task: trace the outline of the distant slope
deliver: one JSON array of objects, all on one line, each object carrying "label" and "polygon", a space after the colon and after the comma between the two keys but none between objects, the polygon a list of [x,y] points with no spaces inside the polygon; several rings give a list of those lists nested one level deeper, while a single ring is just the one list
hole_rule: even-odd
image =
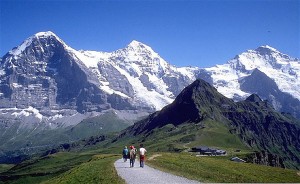
[{"label": "distant slope", "polygon": [[74,140],[76,140],[89,137],[93,135],[98,135],[105,134],[113,132],[117,132],[122,130],[126,128],[133,123],[132,121],[121,119],[117,116],[116,112],[112,111],[107,112],[107,113],[97,116],[85,119],[75,126],[70,128],[64,132],[68,135]]},{"label": "distant slope", "polygon": [[[33,154],[43,152],[48,149],[57,148],[61,144],[71,144],[82,139],[88,139],[92,136],[97,136],[119,131],[124,129],[132,124],[134,120],[128,120],[122,119],[113,111],[110,111],[94,117],[85,119],[75,126],[63,127],[52,129],[44,128],[46,127],[42,124],[35,130],[20,129],[17,135],[13,134],[16,130],[13,129],[18,129],[17,125],[11,127],[12,131],[6,131],[4,136],[0,136],[1,145],[0,146],[1,151],[0,154],[0,163],[17,163],[29,157]],[[21,122],[15,122],[16,124]],[[23,138],[26,137],[26,140]]]}]

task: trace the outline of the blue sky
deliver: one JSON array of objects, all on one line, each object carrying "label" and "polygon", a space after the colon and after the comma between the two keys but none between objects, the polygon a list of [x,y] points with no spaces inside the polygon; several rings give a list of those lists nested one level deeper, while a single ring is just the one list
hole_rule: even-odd
[{"label": "blue sky", "polygon": [[166,0],[161,1],[155,0],[128,1],[124,0],[115,1],[85,0],[65,0],[61,1],[53,0],[0,0],[0,57],[15,46],[19,45],[26,38],[40,31],[53,31],[70,46],[76,49],[104,51],[113,51],[124,47],[133,40],[137,40],[150,46],[166,60],[175,66],[191,66],[206,67],[224,63],[236,55],[249,49],[253,49],[267,44],[290,56],[300,58],[300,1],[296,0],[203,0],[194,1]]}]

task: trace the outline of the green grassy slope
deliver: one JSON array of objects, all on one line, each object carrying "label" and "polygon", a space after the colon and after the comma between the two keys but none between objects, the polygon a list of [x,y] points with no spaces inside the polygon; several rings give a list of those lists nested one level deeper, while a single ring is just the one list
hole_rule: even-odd
[{"label": "green grassy slope", "polygon": [[94,117],[86,119],[81,122],[80,123],[64,132],[64,134],[66,134],[74,140],[79,139],[85,138],[90,136],[102,134],[106,134],[112,132],[117,132],[122,130],[129,126],[129,125],[133,123],[133,122],[126,120],[120,119],[113,111],[109,111],[104,114]]},{"label": "green grassy slope", "polygon": [[4,172],[10,169],[15,165],[12,164],[0,164],[0,173],[3,172]]},{"label": "green grassy slope", "polygon": [[[118,177],[113,164],[117,159],[121,157],[119,154],[99,154],[99,151],[94,150],[89,152],[79,153],[58,153],[51,156],[25,162],[12,168],[9,172],[1,173],[2,178],[4,175],[12,177],[9,180],[1,178],[0,183],[44,183],[42,184],[62,183],[125,183],[122,179]],[[220,157],[198,157],[189,153],[168,153],[164,152],[154,159],[147,159],[146,163],[159,169],[202,182],[224,182],[253,183],[257,182],[268,183],[285,183],[287,182],[300,183],[300,177],[297,170],[293,170],[278,168],[246,163],[238,163],[229,161],[229,157],[224,156]],[[153,155],[152,149],[147,147],[148,153]]]},{"label": "green grassy slope", "polygon": [[[26,161],[22,163],[17,165],[9,170],[5,172],[0,173],[0,183],[31,183],[31,184],[44,182],[49,183],[82,183],[80,179],[84,179],[86,182],[84,183],[108,183],[108,181],[113,181],[116,183],[122,183],[122,181],[117,175],[112,164],[113,164],[115,160],[122,156],[118,155],[106,154],[98,155],[94,152],[70,153],[71,152],[65,153],[59,153],[44,157]],[[51,181],[47,182],[45,181],[51,180]]]},{"label": "green grassy slope", "polygon": [[216,147],[228,150],[235,150],[237,149],[250,151],[251,149],[245,146],[238,136],[230,133],[228,127],[224,124],[210,119],[206,119],[199,124],[191,123],[186,123],[176,126],[169,124],[162,127],[153,129],[145,134],[135,135],[130,134],[120,138],[113,144],[115,145],[122,146],[131,144],[138,145],[141,143],[145,144],[146,146],[154,151],[172,151],[178,152],[186,150],[193,147],[202,145]]},{"label": "green grassy slope", "polygon": [[59,184],[84,183],[121,183],[119,184],[125,183],[122,179],[118,177],[115,169],[114,168],[113,164],[116,159],[120,157],[120,155],[95,155],[90,161],[82,164],[50,180],[43,182],[43,184],[52,184],[54,183]]},{"label": "green grassy slope", "polygon": [[[98,145],[100,148],[91,147],[91,149],[76,153],[72,152],[64,152],[55,154],[45,157],[27,161],[15,166],[7,172],[0,173],[0,177],[7,176],[11,177],[6,183],[100,183],[125,183],[117,175],[113,165],[114,161],[121,157],[120,154],[115,154],[121,152],[123,145],[129,145],[129,141],[133,142],[138,140],[132,138],[109,144],[109,148],[102,148],[106,145]],[[237,182],[241,183],[248,182],[295,182],[300,182],[300,176],[297,175],[298,170],[293,170],[278,168],[246,163],[237,163],[229,161],[230,156],[212,157],[197,157],[193,154],[189,153],[173,153],[161,152],[162,156],[157,157],[153,160],[147,160],[146,163],[165,171],[203,182]],[[215,127],[213,122],[206,122],[207,129],[205,130],[200,128],[201,133],[194,127],[183,125],[180,129],[169,125],[155,131],[148,138],[152,136],[161,136],[160,139],[153,140],[147,139],[144,143],[148,151],[147,159],[159,149],[165,150],[166,149],[183,148],[191,144],[206,143],[206,145],[212,145],[210,141],[205,140],[201,143],[201,136],[197,135],[203,133],[213,135],[217,135],[225,140],[232,135],[226,135],[222,127]],[[242,148],[239,142],[232,141],[235,143],[229,143],[225,146],[235,149]],[[223,143],[222,141],[213,144],[220,147]],[[242,151],[239,156],[242,157],[246,152]],[[183,134],[177,134],[179,130]],[[114,154],[106,154],[108,153],[116,153]],[[107,144],[107,142],[102,143]]]},{"label": "green grassy slope", "polygon": [[162,170],[170,172],[185,177],[203,182],[213,182],[224,183],[222,182],[230,183],[234,182],[235,183],[300,183],[300,177],[297,173],[297,170],[293,170],[271,167],[253,164],[245,163],[238,163],[230,161],[227,157],[196,157],[189,154],[181,154],[163,153],[162,156],[159,156],[152,160],[148,160],[147,163]]}]

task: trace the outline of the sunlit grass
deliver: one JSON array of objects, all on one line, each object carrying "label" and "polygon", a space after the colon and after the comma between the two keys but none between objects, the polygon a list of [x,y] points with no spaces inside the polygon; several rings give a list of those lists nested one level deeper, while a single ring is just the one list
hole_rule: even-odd
[{"label": "sunlit grass", "polygon": [[196,157],[189,154],[181,154],[163,153],[161,157],[158,157],[153,160],[148,160],[147,163],[162,170],[164,170],[185,177],[203,182],[221,182],[232,183],[230,182],[239,183],[286,183],[284,182],[293,183],[300,183],[300,176],[298,175],[296,170],[292,170],[259,165],[247,163],[238,163],[230,161],[225,157]]},{"label": "sunlit grass", "polygon": [[60,184],[67,183],[65,184],[76,183],[121,183],[119,184],[126,183],[120,178],[119,178],[117,174],[113,164],[116,159],[120,157],[120,155],[112,155],[106,154],[108,155],[96,155],[88,162],[82,164],[77,167],[74,168],[48,181],[42,183],[47,184],[54,184],[52,183]]},{"label": "sunlit grass", "polygon": [[[123,180],[119,178],[117,174],[113,165],[114,161],[122,155],[108,154],[97,154],[96,151],[90,151],[88,152],[75,153],[69,152],[62,152],[58,153],[45,157],[26,161],[12,168],[6,172],[1,173],[0,175],[9,177],[9,179],[6,178],[5,183],[28,183],[32,184],[39,183],[103,183],[123,183]],[[0,183],[4,183],[2,180]]]},{"label": "sunlit grass", "polygon": [[0,173],[8,170],[14,166],[13,164],[0,164]]}]

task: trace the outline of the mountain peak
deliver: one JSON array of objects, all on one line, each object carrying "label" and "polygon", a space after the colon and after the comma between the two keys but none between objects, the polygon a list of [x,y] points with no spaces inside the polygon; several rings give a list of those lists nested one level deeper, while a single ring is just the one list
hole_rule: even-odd
[{"label": "mountain peak", "polygon": [[34,35],[37,37],[43,37],[56,36],[52,31],[47,31],[45,32],[39,32]]},{"label": "mountain peak", "polygon": [[129,44],[131,46],[138,46],[142,44],[144,44],[136,40],[132,40]]},{"label": "mountain peak", "polygon": [[278,50],[268,45],[265,45],[261,46],[254,50],[260,53],[261,54],[270,54],[272,52],[280,52]]},{"label": "mountain peak", "polygon": [[136,40],[134,40],[130,42],[127,47],[133,48],[135,50],[148,50],[154,52],[152,48],[145,44]]},{"label": "mountain peak", "polygon": [[123,49],[118,50],[114,53],[125,55],[127,56],[127,61],[136,61],[149,69],[149,67],[150,67],[152,71],[150,72],[158,73],[166,71],[169,66],[169,65],[164,59],[160,57],[158,53],[154,51],[151,47],[145,44],[135,40],[134,40]]},{"label": "mountain peak", "polygon": [[183,103],[181,102],[187,103],[187,102],[196,104],[197,105],[199,109],[204,106],[212,106],[216,104],[223,103],[231,103],[230,100],[229,100],[218,92],[217,89],[212,86],[207,82],[201,79],[198,79],[184,89],[176,98],[174,102],[177,103]]},{"label": "mountain peak", "polygon": [[24,50],[34,42],[34,40],[39,39],[43,39],[54,38],[59,42],[65,46],[67,45],[57,36],[57,35],[50,31],[46,31],[48,32],[39,32],[31,36],[24,41],[23,42],[22,44],[8,52],[11,54],[15,56],[16,57],[21,54]]},{"label": "mountain peak", "polygon": [[35,36],[33,36],[29,38],[33,38],[35,37],[39,39],[43,39],[54,38],[58,41],[64,45],[66,45],[64,41],[57,36],[56,34],[51,31],[48,31],[44,32],[39,32],[34,35]]},{"label": "mountain peak", "polygon": [[56,34],[51,31],[47,31],[45,32],[39,32],[30,37],[31,38],[35,38],[33,37],[40,38],[49,38],[53,37],[57,39],[58,40],[63,43],[63,42]]},{"label": "mountain peak", "polygon": [[249,96],[246,100],[246,101],[251,102],[262,102],[262,100],[257,94],[253,94]]}]

